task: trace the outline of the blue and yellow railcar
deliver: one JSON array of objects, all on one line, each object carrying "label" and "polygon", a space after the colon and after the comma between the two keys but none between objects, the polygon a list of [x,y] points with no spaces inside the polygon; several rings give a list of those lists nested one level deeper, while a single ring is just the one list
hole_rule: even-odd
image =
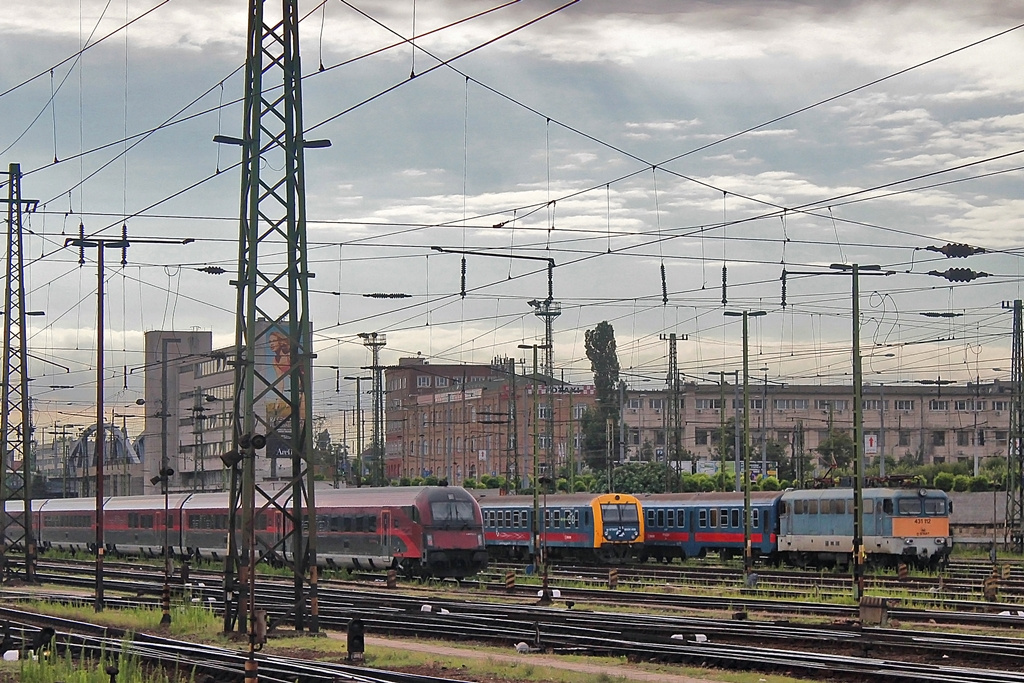
[{"label": "blue and yellow railcar", "polygon": [[[550,495],[541,498],[538,507],[543,524],[540,529],[540,542],[546,558],[565,561],[612,562],[624,559],[637,551],[645,535],[640,504],[636,497],[628,494],[604,494],[578,493]],[[484,521],[485,542],[491,557],[523,561],[534,555],[534,505],[532,496],[494,496],[479,499]]]}]

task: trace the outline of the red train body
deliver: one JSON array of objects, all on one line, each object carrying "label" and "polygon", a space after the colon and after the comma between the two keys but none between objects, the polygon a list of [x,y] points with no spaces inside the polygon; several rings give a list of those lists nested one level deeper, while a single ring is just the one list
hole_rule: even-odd
[{"label": "red train body", "polygon": [[[319,565],[367,570],[395,568],[410,576],[461,578],[474,574],[486,567],[487,561],[480,508],[474,498],[461,487],[388,487],[384,488],[332,489],[316,491],[318,558]],[[167,539],[174,555],[220,560],[226,552],[228,531],[227,493],[178,493],[167,496]],[[105,545],[108,552],[157,556],[163,552],[165,502],[163,496],[108,497],[104,504]],[[44,548],[95,551],[95,501],[91,499],[53,499],[34,502],[33,510],[39,545]],[[286,531],[284,516],[272,507],[256,517],[256,532],[262,544],[274,545]]]}]

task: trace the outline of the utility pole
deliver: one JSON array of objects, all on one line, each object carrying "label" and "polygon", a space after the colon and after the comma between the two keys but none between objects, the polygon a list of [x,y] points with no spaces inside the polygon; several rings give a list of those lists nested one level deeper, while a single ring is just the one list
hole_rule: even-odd
[{"label": "utility pole", "polygon": [[[242,147],[241,199],[236,294],[233,457],[224,460],[231,470],[228,545],[224,571],[225,631],[231,631],[237,621],[238,630],[249,634],[249,654],[245,667],[246,678],[258,677],[255,653],[262,645],[262,611],[256,612],[255,567],[257,560],[255,522],[260,512],[274,506],[284,512],[283,533],[274,545],[259,552],[286,558],[293,575],[293,598],[289,613],[297,631],[319,632],[317,538],[312,429],[312,348],[309,292],[310,273],[307,253],[304,150],[330,146],[329,141],[304,139],[302,109],[298,0],[284,0],[277,4],[263,0],[249,0],[242,138],[218,135],[213,141]],[[257,510],[256,452],[269,441],[274,444],[271,457],[283,456],[291,459],[291,470],[287,485],[274,492],[261,491],[261,503]],[[269,350],[273,363],[264,362]]]},{"label": "utility pole", "polygon": [[97,256],[97,345],[95,463],[95,516],[95,549],[96,553],[94,610],[99,613],[104,607],[104,570],[105,540],[104,517],[104,467],[105,453],[104,414],[104,336],[105,249],[120,249],[122,254],[121,266],[127,265],[127,250],[132,243],[171,244],[190,244],[193,239],[176,240],[149,238],[128,240],[126,227],[122,227],[122,238],[85,238],[84,224],[80,223],[78,239],[67,238],[64,245],[79,247],[79,266],[85,265],[85,249],[95,247]]},{"label": "utility pole", "polygon": [[[24,511],[31,511],[32,466],[31,439],[32,434],[31,401],[29,396],[28,355],[26,332],[26,316],[44,313],[26,311],[23,252],[23,215],[35,211],[38,201],[22,199],[20,164],[13,163],[9,165],[7,206],[8,238],[7,269],[5,281],[6,304],[3,327],[2,407],[0,411],[0,527],[0,563],[5,571],[10,569],[9,549],[18,545],[24,553],[25,581],[36,583],[36,543],[31,514],[16,515],[11,512],[14,500],[21,500]],[[14,422],[15,416],[20,416],[20,421]]]},{"label": "utility pole", "polygon": [[678,473],[674,471],[673,462],[679,462],[682,451],[682,414],[680,396],[680,384],[678,364],[677,343],[679,339],[688,340],[687,334],[680,336],[673,332],[666,336],[660,334],[660,340],[668,340],[668,367],[667,382],[669,394],[669,405],[667,409],[666,430],[666,440],[665,461],[668,479],[665,492],[671,492]]},{"label": "utility pole", "polygon": [[356,440],[355,477],[354,482],[357,488],[362,487],[362,455],[364,447],[363,432],[363,419],[361,407],[361,382],[372,380],[372,377],[345,376],[344,379],[356,382],[355,416],[356,425]]},{"label": "utility pole", "polygon": [[743,471],[744,487],[744,570],[745,576],[749,576],[753,569],[751,530],[752,521],[751,502],[750,444],[749,431],[749,345],[748,318],[767,315],[765,311],[753,311],[743,310],[742,312],[730,311],[723,312],[727,316],[742,316],[743,394],[743,458],[744,466]]},{"label": "utility pole", "polygon": [[[554,451],[554,425],[555,415],[554,408],[555,404],[551,384],[554,378],[553,369],[553,322],[561,313],[561,307],[559,302],[553,301],[550,297],[544,300],[532,300],[528,302],[534,309],[535,316],[543,320],[545,329],[544,346],[545,351],[544,362],[544,383],[546,390],[547,418],[545,432],[547,437],[546,458],[549,470],[552,466]],[[534,419],[538,419],[535,414]]]},{"label": "utility pole", "polygon": [[1007,446],[1008,472],[1006,522],[1010,543],[1010,549],[1016,553],[1024,552],[1024,448],[1022,448],[1022,430],[1024,430],[1024,350],[1024,323],[1022,323],[1022,300],[1018,299],[1012,302],[1006,301],[1001,304],[1004,309],[1012,309],[1013,315],[1011,367],[1011,394],[1008,447]]}]

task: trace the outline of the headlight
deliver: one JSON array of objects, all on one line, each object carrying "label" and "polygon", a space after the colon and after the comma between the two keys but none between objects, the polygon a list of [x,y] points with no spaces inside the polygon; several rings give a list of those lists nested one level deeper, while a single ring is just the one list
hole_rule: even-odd
[{"label": "headlight", "polygon": [[913,545],[914,541],[914,539],[910,538],[905,538],[904,541],[905,545]]},{"label": "headlight", "polygon": [[477,534],[478,544],[479,545],[484,545],[484,538],[483,534]]},{"label": "headlight", "polygon": [[935,538],[935,544],[940,545],[945,545],[946,543],[946,539],[944,538]]},{"label": "headlight", "polygon": [[433,543],[433,539],[432,534],[427,534],[426,539],[427,544],[428,546],[432,546],[434,542]]}]

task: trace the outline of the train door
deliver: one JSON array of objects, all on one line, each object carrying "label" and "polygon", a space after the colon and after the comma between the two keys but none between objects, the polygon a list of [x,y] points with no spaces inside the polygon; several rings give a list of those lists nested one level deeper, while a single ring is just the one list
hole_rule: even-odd
[{"label": "train door", "polygon": [[381,512],[380,526],[378,530],[381,549],[383,554],[391,555],[391,538],[392,514],[389,509],[383,509]]}]

